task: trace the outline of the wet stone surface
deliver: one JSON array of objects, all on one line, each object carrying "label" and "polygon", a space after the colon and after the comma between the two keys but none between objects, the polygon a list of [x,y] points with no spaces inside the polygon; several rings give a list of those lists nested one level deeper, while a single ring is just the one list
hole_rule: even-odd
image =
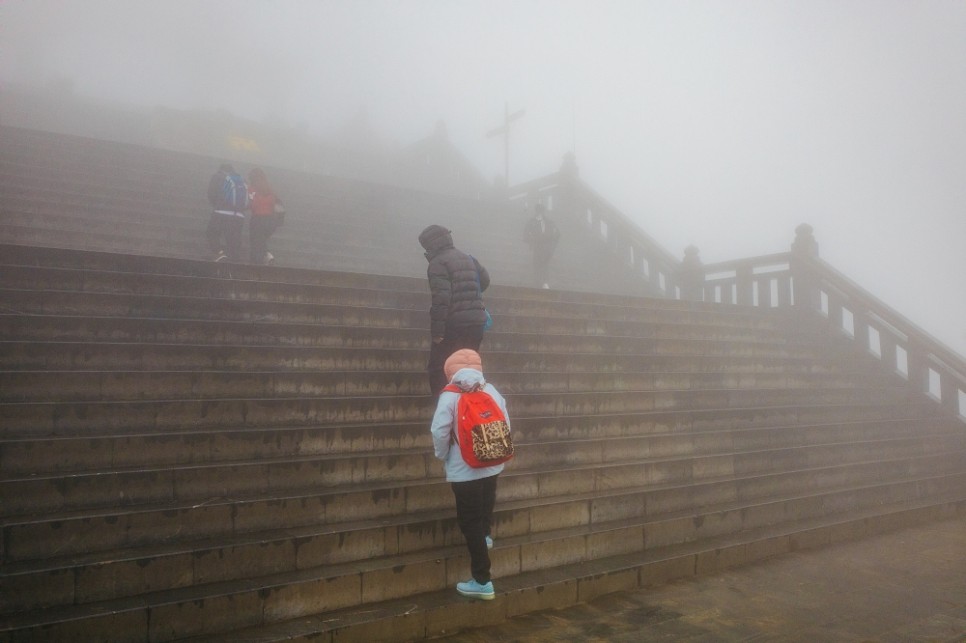
[{"label": "wet stone surface", "polygon": [[503,641],[604,643],[637,641],[760,642],[966,643],[966,516],[851,542],[790,554],[720,574],[681,581],[658,587],[607,595],[578,606],[518,616],[500,625],[462,632],[439,640],[470,643]]}]

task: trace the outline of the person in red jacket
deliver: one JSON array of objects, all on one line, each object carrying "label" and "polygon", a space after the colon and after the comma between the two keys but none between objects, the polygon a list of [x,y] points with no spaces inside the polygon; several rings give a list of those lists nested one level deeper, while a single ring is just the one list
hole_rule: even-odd
[{"label": "person in red jacket", "polygon": [[277,208],[281,205],[263,170],[256,167],[250,171],[248,179],[250,202],[249,238],[250,246],[250,263],[270,265],[274,262],[274,256],[268,250],[268,240],[277,228],[278,222]]}]

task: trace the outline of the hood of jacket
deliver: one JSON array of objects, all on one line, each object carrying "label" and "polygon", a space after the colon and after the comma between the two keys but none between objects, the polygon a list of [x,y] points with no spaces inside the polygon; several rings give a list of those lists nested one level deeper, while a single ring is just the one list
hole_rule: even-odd
[{"label": "hood of jacket", "polygon": [[452,380],[453,376],[461,369],[467,368],[482,372],[482,362],[479,353],[471,349],[460,349],[451,354],[445,361],[443,369],[448,380]]},{"label": "hood of jacket", "polygon": [[420,234],[418,238],[421,245],[426,251],[425,255],[429,258],[445,249],[454,247],[451,231],[444,227],[439,225],[431,225],[424,229]]},{"label": "hood of jacket", "polygon": [[452,376],[451,383],[457,386],[462,391],[467,392],[482,388],[486,383],[482,372],[471,368],[461,368]]}]

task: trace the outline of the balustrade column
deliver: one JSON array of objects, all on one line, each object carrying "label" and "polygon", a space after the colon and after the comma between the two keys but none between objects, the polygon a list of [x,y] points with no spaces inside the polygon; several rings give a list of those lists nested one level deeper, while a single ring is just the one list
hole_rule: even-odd
[{"label": "balustrade column", "polygon": [[870,332],[869,334],[870,323],[868,317],[863,313],[857,311],[853,311],[853,325],[854,339],[862,348],[864,354],[870,352]]},{"label": "balustrade column", "polygon": [[913,341],[909,340],[906,347],[907,355],[907,369],[909,382],[920,392],[925,393],[929,393],[929,380],[928,357],[927,352]]},{"label": "balustrade column", "polygon": [[842,302],[830,293],[828,295],[828,318],[830,326],[835,332],[844,333],[844,315]]},{"label": "balustrade column", "polygon": [[812,271],[808,265],[808,258],[818,258],[818,245],[812,234],[812,227],[807,224],[801,224],[796,229],[796,237],[791,247],[792,253],[790,260],[790,271],[792,275],[795,306],[804,315],[820,311],[821,303],[818,285]]},{"label": "balustrade column", "polygon": [[879,342],[880,354],[883,364],[887,365],[890,371],[894,373],[898,371],[897,344],[895,337],[879,328]]},{"label": "balustrade column", "polygon": [[703,265],[699,257],[699,250],[693,244],[685,249],[685,255],[678,270],[676,281],[681,290],[681,298],[690,301],[704,301],[704,282],[705,278]]},{"label": "balustrade column", "polygon": [[741,266],[736,271],[736,305],[754,306],[754,278],[752,266]]},{"label": "balustrade column", "polygon": [[944,371],[940,373],[941,381],[941,402],[944,409],[955,417],[961,415],[966,415],[966,410],[959,408],[959,397],[960,387],[954,375],[948,371]]}]

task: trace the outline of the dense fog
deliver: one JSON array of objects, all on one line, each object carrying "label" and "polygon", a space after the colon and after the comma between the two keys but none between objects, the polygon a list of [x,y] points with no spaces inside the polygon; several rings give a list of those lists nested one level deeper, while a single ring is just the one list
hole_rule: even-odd
[{"label": "dense fog", "polygon": [[100,99],[192,109],[224,109],[250,118],[304,127],[323,137],[363,114],[373,131],[402,145],[429,134],[438,120],[445,120],[451,141],[489,178],[504,173],[503,143],[484,134],[502,123],[505,107],[526,112],[510,129],[510,182],[515,183],[556,171],[565,152],[574,151],[583,178],[677,257],[693,243],[706,263],[788,250],[798,223],[812,224],[824,259],[960,353],[966,355],[966,118],[966,2],[959,0],[568,1],[564,0],[280,0],[273,2],[249,0],[7,0],[0,3],[0,83],[68,83],[77,94]]}]

